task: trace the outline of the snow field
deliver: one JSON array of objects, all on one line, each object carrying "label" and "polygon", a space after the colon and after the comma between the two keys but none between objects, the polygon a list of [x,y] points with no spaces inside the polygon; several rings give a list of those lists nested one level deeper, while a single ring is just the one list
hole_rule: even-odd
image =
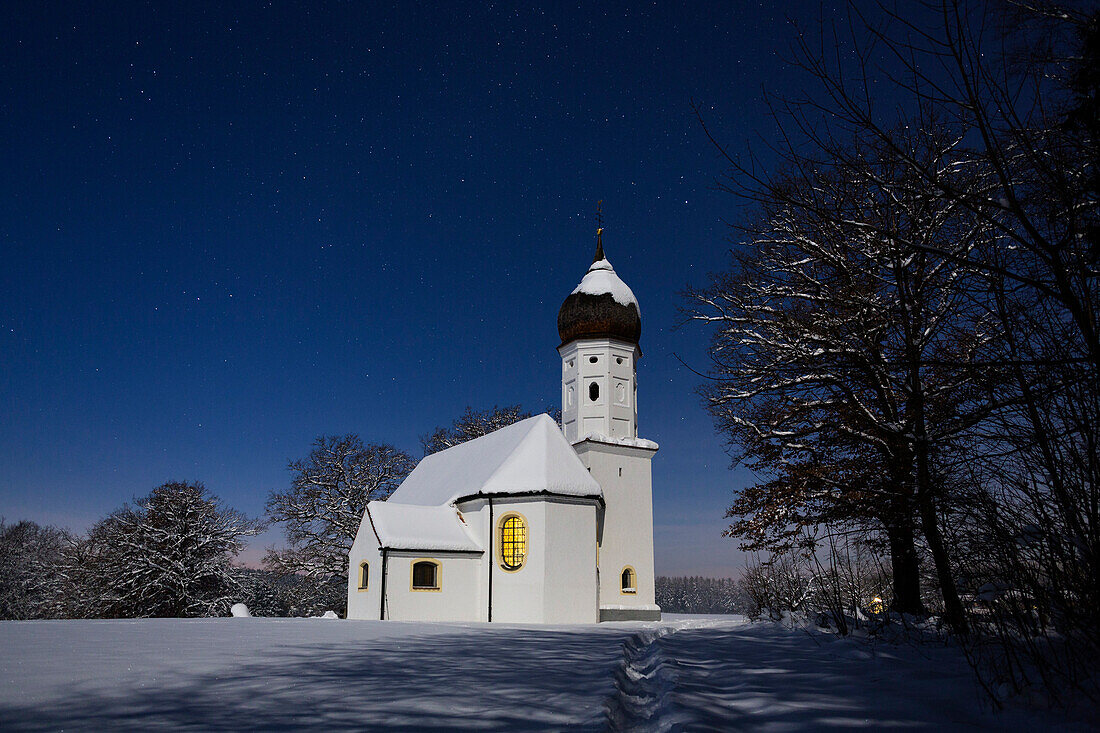
[{"label": "snow field", "polygon": [[[874,643],[810,629],[788,628],[772,623],[751,623],[729,616],[727,621],[693,622],[655,640],[660,655],[670,661],[673,686],[663,704],[660,726],[649,730],[721,730],[778,731],[871,729],[949,731],[1053,731],[1094,730],[1087,717],[1072,721],[1059,711],[1011,708],[995,714],[958,649],[934,643]],[[666,622],[677,623],[689,618],[666,614]]]},{"label": "snow field", "polygon": [[921,730],[1088,730],[1087,720],[1071,723],[1055,712],[1017,708],[993,714],[956,648],[928,644],[873,644],[817,632],[749,622],[740,617],[668,616],[660,623],[623,622],[581,626],[530,626],[256,618],[175,620],[0,622],[0,731],[87,730],[628,730],[632,731],[733,730],[769,731],[903,728]]},{"label": "snow field", "polygon": [[306,619],[231,618],[182,620],[0,622],[0,731],[89,730],[392,730],[601,730],[606,722],[605,702],[614,693],[613,672],[620,661],[622,645],[635,629],[620,627],[527,627]]}]

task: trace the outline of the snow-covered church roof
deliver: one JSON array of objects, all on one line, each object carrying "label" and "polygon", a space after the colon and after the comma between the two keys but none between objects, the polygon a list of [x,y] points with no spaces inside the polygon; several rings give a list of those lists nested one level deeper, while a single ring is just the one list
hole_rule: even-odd
[{"label": "snow-covered church roof", "polygon": [[390,549],[445,551],[482,551],[483,549],[471,533],[465,521],[453,506],[424,506],[394,503],[390,501],[374,501],[367,505],[368,517],[381,546]]},{"label": "snow-covered church roof", "polygon": [[546,493],[582,497],[602,497],[600,486],[585,468],[553,419],[543,413],[424,458],[391,496],[388,502],[424,506],[445,506],[462,497]]}]

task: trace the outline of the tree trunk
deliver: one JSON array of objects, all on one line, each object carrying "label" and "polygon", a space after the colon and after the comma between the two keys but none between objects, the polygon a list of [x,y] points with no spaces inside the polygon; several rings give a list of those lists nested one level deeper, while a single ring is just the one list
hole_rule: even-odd
[{"label": "tree trunk", "polygon": [[944,619],[955,634],[964,636],[967,632],[967,623],[951,568],[948,552],[939,529],[929,462],[930,447],[927,432],[923,383],[921,377],[919,352],[914,345],[911,349],[910,386],[910,407],[913,414],[915,439],[913,447],[913,456],[916,466],[916,497],[923,533],[932,555],[944,605]]},{"label": "tree trunk", "polygon": [[935,504],[930,492],[922,487],[918,492],[918,502],[923,532],[933,558],[944,604],[944,619],[953,632],[958,635],[966,635],[968,629],[965,615],[950,566],[949,556],[939,530]]},{"label": "tree trunk", "polygon": [[916,615],[924,615],[924,609],[920,595],[919,572],[919,564],[914,541],[914,532],[910,515],[906,514],[886,526],[886,532],[890,548],[893,582],[893,611]]}]

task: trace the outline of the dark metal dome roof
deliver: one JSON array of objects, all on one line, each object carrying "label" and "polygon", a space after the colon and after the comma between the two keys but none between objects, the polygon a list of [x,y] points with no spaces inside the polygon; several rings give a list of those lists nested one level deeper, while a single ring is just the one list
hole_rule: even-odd
[{"label": "dark metal dome roof", "polygon": [[612,338],[635,344],[640,342],[641,326],[640,312],[635,296],[616,274],[603,254],[601,230],[598,234],[597,250],[592,264],[581,283],[565,300],[560,308],[557,321],[559,334],[563,345],[572,341],[585,338]]}]

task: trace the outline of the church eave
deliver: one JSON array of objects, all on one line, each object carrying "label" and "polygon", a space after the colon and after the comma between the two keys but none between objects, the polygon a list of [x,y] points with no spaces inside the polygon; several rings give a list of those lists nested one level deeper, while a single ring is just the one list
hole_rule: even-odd
[{"label": "church eave", "polygon": [[647,455],[651,456],[659,450],[659,446],[654,447],[646,446],[632,445],[616,442],[612,440],[599,440],[587,437],[573,443],[572,445],[575,450],[581,447],[594,446],[603,446],[621,449],[628,454],[635,452],[640,455]]},{"label": "church eave", "polygon": [[428,547],[411,547],[388,545],[384,545],[379,549],[384,549],[388,551],[448,555],[464,555],[479,556],[485,553],[485,549],[444,549]]},{"label": "church eave", "polygon": [[570,494],[561,492],[543,491],[531,491],[527,492],[479,492],[458,497],[452,500],[452,504],[459,504],[481,498],[487,499],[514,498],[537,498],[567,500],[572,502],[595,503],[602,507],[605,503],[604,497],[600,494]]},{"label": "church eave", "polygon": [[613,333],[607,332],[587,334],[561,342],[557,348],[560,354],[562,349],[571,344],[579,341],[594,340],[607,340],[626,347],[636,349],[639,359],[642,355],[642,351],[639,343],[621,337]]}]

